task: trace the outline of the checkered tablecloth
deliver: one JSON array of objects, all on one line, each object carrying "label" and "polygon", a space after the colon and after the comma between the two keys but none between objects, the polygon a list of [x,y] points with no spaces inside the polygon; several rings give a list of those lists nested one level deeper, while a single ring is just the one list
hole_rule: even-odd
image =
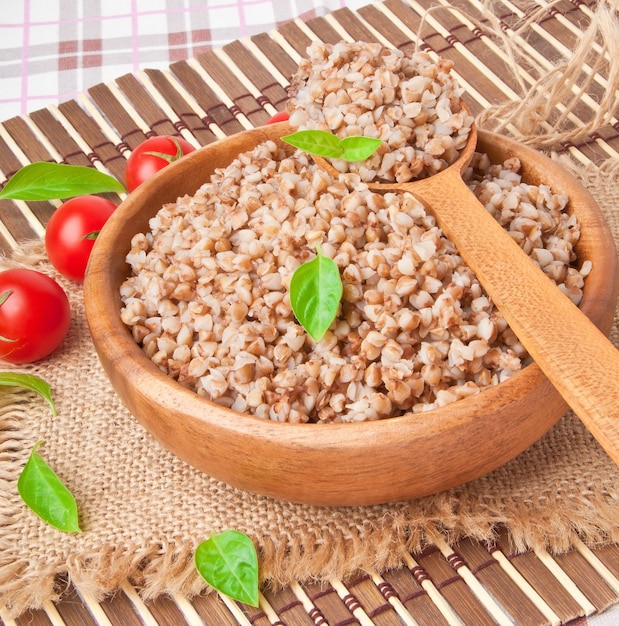
[{"label": "checkered tablecloth", "polygon": [[218,47],[242,37],[267,31],[293,18],[308,19],[345,6],[355,9],[368,4],[368,0],[0,0],[0,121],[68,100],[93,85],[110,81],[120,75],[149,68],[162,69],[172,62],[193,56],[211,47]]}]

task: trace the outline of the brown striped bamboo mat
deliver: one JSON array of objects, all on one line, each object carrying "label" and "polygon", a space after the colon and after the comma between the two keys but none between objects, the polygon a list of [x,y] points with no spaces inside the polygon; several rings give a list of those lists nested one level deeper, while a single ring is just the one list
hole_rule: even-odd
[{"label": "brown striped bamboo mat", "polygon": [[[6,626],[33,624],[333,624],[518,624],[529,625],[560,624],[600,613],[619,602],[619,472],[575,419],[568,415],[544,439],[512,463],[471,484],[434,497],[382,507],[331,509],[290,505],[241,493],[196,473],[158,447],[114,399],[91,354],[78,287],[64,284],[69,291],[76,318],[67,346],[45,364],[28,369],[47,378],[60,395],[60,417],[51,422],[45,412],[38,413],[30,395],[19,391],[0,395],[0,622]],[[608,37],[617,39],[618,25],[592,0],[561,0],[552,4],[497,0],[491,11],[479,0],[385,0],[353,12],[343,9],[322,18],[294,22],[172,65],[168,71],[145,71],[94,87],[77,99],[0,123],[0,178],[7,178],[28,162],[46,160],[93,166],[123,179],[126,156],[140,141],[155,134],[180,134],[197,146],[265,122],[285,102],[288,80],[311,40],[359,39],[400,47],[413,45],[453,60],[479,122],[550,151],[589,183],[619,238],[615,177],[619,143],[619,123],[613,115],[617,57],[605,47]],[[229,521],[258,541],[264,578],[259,609],[253,609],[216,594],[202,593],[190,559],[195,542]],[[24,510],[15,494],[15,479],[31,446],[43,435],[47,458],[87,506],[82,537],[59,537]],[[0,202],[0,250],[50,272],[38,243],[56,203]],[[71,437],[90,450],[67,447]],[[85,473],[71,473],[76,463]]]}]

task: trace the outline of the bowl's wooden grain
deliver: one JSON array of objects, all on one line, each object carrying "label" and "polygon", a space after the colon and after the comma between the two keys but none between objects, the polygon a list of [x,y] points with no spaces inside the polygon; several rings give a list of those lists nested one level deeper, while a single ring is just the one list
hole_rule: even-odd
[{"label": "bowl's wooden grain", "polygon": [[[133,234],[148,230],[148,220],[165,202],[174,202],[180,195],[194,193],[216,167],[226,165],[234,156],[267,138],[279,137],[286,125],[279,124],[249,131],[200,149],[170,166],[136,190],[120,206],[100,234],[92,254],[84,287],[86,313],[99,358],[116,392],[141,424],[172,453],[211,476],[248,491],[292,501],[322,505],[359,505],[401,500],[432,493],[475,479],[508,461],[540,438],[566,412],[566,404],[535,364],[529,365],[511,379],[480,394],[426,413],[361,424],[299,425],[271,422],[229,411],[184,388],[161,372],[142,352],[120,319],[119,287],[129,270],[124,260]],[[619,288],[619,276],[614,242],[602,215],[589,193],[555,162],[510,140],[479,131],[479,149],[489,153],[494,161],[518,155],[523,162],[525,179],[532,183],[548,182],[554,190],[567,193],[583,227],[578,250],[579,258],[593,260],[581,308],[605,334],[610,330]]]}]

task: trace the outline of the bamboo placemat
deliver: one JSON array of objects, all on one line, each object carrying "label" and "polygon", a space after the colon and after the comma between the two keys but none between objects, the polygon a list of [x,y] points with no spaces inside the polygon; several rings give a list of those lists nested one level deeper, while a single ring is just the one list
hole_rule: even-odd
[{"label": "bamboo placemat", "polygon": [[[178,133],[197,146],[265,122],[285,102],[288,79],[313,38],[333,42],[343,39],[377,40],[391,46],[405,47],[415,40],[423,19],[422,48],[453,60],[475,115],[495,103],[517,98],[516,72],[528,86],[534,82],[526,67],[515,68],[475,20],[487,21],[477,0],[460,0],[464,14],[450,8],[448,0],[433,1],[445,9],[426,15],[430,0],[387,0],[353,12],[344,8],[323,18],[288,23],[277,30],[232,43],[224,47],[172,65],[168,71],[150,70],[120,77],[112,84],[99,84],[75,100],[0,123],[0,172],[5,179],[29,161],[50,160],[97,167],[123,179],[125,156],[149,135]],[[32,624],[253,624],[509,624],[538,625],[563,623],[600,612],[619,601],[619,546],[610,545],[592,550],[579,542],[568,554],[553,556],[543,551],[513,553],[505,536],[490,545],[464,539],[456,547],[440,543],[407,558],[406,567],[388,572],[371,572],[350,581],[332,580],[321,585],[297,584],[276,593],[264,588],[259,609],[251,609],[214,594],[188,600],[174,596],[143,602],[128,582],[115,596],[100,603],[65,580],[66,594],[62,601],[14,620],[0,619],[5,626]],[[596,4],[589,2],[565,0],[555,5],[533,26],[527,45],[542,65],[572,49]],[[2,202],[0,250],[7,253],[22,241],[42,236],[55,203]],[[619,122],[615,121],[582,141],[562,148],[583,165],[616,156],[619,145]],[[505,33],[511,34],[534,7],[502,0],[493,7]],[[577,127],[590,117],[596,98],[587,96],[569,122]],[[593,95],[604,86],[604,77],[594,74]]]}]

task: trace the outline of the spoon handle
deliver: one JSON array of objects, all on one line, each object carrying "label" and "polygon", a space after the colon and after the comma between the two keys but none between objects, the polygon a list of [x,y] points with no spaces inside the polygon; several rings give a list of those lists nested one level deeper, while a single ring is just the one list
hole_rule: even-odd
[{"label": "spoon handle", "polygon": [[[424,181],[423,189],[415,189],[415,195],[425,203],[430,210],[435,206],[437,220],[443,231],[456,245],[461,255],[474,272],[523,345],[553,385],[613,460],[619,465],[619,351],[589,319],[539,268],[497,222],[462,181],[458,173],[447,170],[444,176],[430,177]],[[610,291],[616,283],[616,276],[607,276]]]}]

